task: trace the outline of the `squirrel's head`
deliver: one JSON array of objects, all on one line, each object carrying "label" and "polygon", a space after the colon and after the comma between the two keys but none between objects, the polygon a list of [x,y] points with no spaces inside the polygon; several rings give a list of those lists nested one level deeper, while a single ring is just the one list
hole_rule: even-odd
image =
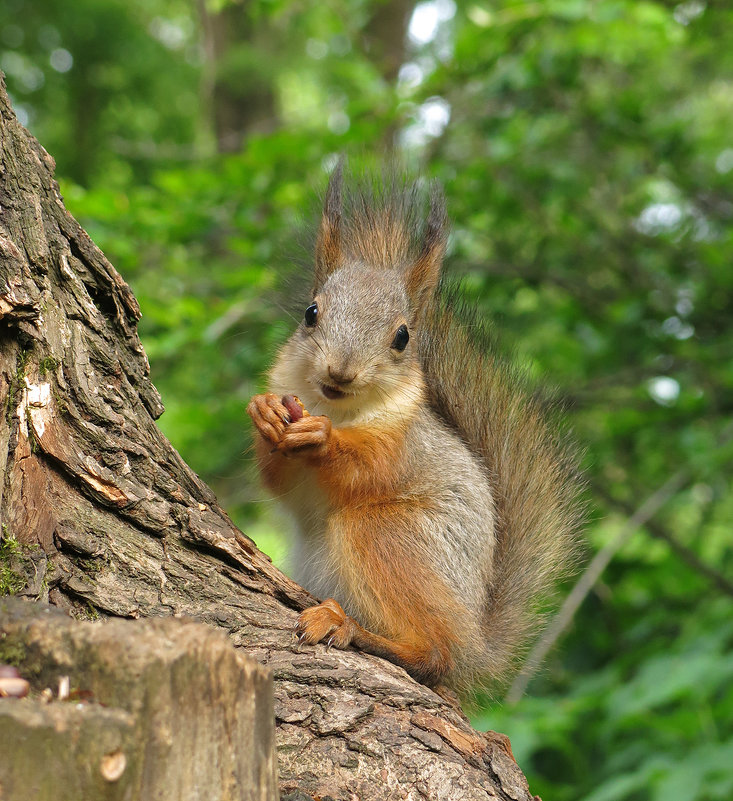
[{"label": "squirrel's head", "polygon": [[357,421],[383,415],[404,414],[422,399],[423,383],[416,337],[422,318],[432,301],[439,280],[446,239],[446,220],[442,193],[434,187],[426,222],[418,218],[421,208],[417,187],[361,188],[350,191],[345,205],[341,163],[329,181],[316,245],[313,296],[306,306],[301,324],[282,352],[271,375],[277,391],[298,394],[312,414],[326,413],[338,422]]}]

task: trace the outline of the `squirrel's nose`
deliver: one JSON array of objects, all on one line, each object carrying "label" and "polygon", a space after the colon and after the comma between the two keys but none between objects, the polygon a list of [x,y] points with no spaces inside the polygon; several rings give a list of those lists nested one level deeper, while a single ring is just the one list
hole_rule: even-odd
[{"label": "squirrel's nose", "polygon": [[337,383],[342,385],[351,383],[356,378],[356,372],[352,371],[348,371],[344,368],[340,369],[336,369],[329,365],[328,368],[328,374],[331,379]]}]

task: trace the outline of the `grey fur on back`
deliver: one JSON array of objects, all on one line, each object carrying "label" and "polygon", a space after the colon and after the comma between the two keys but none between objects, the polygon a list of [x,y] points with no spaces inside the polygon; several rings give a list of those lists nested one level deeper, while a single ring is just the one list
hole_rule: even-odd
[{"label": "grey fur on back", "polygon": [[547,407],[530,391],[520,371],[500,358],[487,326],[473,310],[468,310],[455,290],[442,287],[419,332],[419,348],[431,406],[481,459],[492,478],[496,511],[496,545],[493,574],[484,624],[492,679],[505,679],[543,621],[539,604],[551,593],[554,583],[568,572],[576,558],[583,515],[578,499],[579,487],[576,451],[554,418],[557,411]]}]

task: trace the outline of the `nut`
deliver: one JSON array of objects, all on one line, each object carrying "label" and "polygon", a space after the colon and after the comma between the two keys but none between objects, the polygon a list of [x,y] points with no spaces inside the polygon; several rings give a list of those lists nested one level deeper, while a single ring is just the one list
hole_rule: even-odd
[{"label": "nut", "polygon": [[281,401],[287,410],[290,416],[292,422],[299,420],[304,416],[305,410],[304,405],[297,396],[289,394],[282,397]]}]

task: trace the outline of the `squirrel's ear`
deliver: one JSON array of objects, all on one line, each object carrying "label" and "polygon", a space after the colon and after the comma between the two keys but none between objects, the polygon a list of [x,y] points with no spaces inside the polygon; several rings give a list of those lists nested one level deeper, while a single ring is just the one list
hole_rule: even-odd
[{"label": "squirrel's ear", "polygon": [[341,156],[330,177],[324,203],[323,212],[317,238],[315,252],[315,278],[316,286],[321,285],[330,273],[339,266],[341,259],[341,231],[343,174],[344,160]]},{"label": "squirrel's ear", "polygon": [[424,232],[421,250],[415,261],[408,267],[406,275],[406,287],[409,295],[419,313],[429,301],[438,283],[447,240],[447,221],[444,196],[440,187],[436,181],[431,190],[430,209]]}]

